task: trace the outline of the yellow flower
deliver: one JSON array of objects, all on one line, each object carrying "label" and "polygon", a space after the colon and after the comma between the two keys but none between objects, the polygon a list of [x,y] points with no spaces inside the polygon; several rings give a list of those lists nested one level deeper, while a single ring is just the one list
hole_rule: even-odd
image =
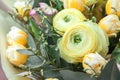
[{"label": "yellow flower", "polygon": [[56,78],[46,78],[48,79],[44,79],[47,80],[60,80]]},{"label": "yellow flower", "polygon": [[29,15],[30,10],[32,9],[31,5],[27,3],[24,1],[17,1],[17,3],[16,1],[14,5],[15,11],[15,13],[21,17],[22,18]]},{"label": "yellow flower", "polygon": [[99,25],[108,35],[108,36],[112,36],[115,35],[116,37],[116,32],[117,34],[118,30],[120,30],[120,22],[119,17],[113,14],[111,14],[107,16],[100,20]]},{"label": "yellow flower", "polygon": [[64,8],[75,8],[81,11],[83,11],[85,6],[84,1],[85,0],[65,0],[63,1],[64,5]]},{"label": "yellow flower", "polygon": [[108,38],[104,33],[99,27],[97,24],[93,23],[90,21],[88,22],[80,22],[80,23],[75,25],[66,31],[62,38],[58,41],[58,49],[59,47],[61,57],[69,63],[73,63],[82,62],[83,58],[86,54],[91,53],[97,52],[101,53],[102,56],[105,56],[107,54],[108,50]]},{"label": "yellow flower", "polygon": [[120,18],[120,0],[108,0],[106,4],[106,13],[109,14],[115,14],[119,16]]},{"label": "yellow flower", "polygon": [[7,35],[7,40],[10,45],[12,45],[16,43],[23,44],[21,45],[26,45],[27,41],[27,36],[28,36],[25,32],[20,29],[16,27],[12,27],[10,31]]},{"label": "yellow flower", "polygon": [[103,66],[105,66],[107,62],[102,56],[97,53],[92,53],[85,55],[85,57],[83,58],[83,62],[82,63],[83,67],[86,72],[86,73],[91,74],[100,74],[101,73],[101,69],[105,67]]},{"label": "yellow flower", "polygon": [[24,54],[20,53],[15,50],[20,49],[26,49],[23,45],[17,44],[13,44],[15,45],[9,46],[8,47],[6,51],[7,53],[7,57],[10,62],[16,66],[20,67],[18,66],[25,64],[28,58],[28,56]]},{"label": "yellow flower", "polygon": [[65,31],[71,27],[73,25],[80,22],[80,21],[84,21],[86,19],[84,15],[78,10],[73,8],[68,8],[70,9],[64,9],[58,13],[57,13],[53,19],[53,26],[57,33],[60,33],[58,34],[63,35]]},{"label": "yellow flower", "polygon": [[97,3],[99,0],[84,0],[86,5],[90,6]]}]

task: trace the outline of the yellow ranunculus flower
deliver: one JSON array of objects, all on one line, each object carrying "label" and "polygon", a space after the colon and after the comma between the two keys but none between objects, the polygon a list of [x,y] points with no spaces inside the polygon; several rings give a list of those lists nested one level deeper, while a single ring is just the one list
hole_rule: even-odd
[{"label": "yellow ranunculus flower", "polygon": [[32,8],[32,6],[24,1],[18,1],[16,2],[15,2],[14,6],[16,15],[18,15],[22,18],[29,15],[29,13]]},{"label": "yellow ranunculus flower", "polygon": [[102,56],[105,56],[107,54],[108,50],[108,38],[103,31],[97,24],[93,23],[90,21],[86,22],[79,22],[79,24],[74,25],[73,24],[71,28],[67,30],[63,36],[58,42],[58,49],[59,47],[61,57],[69,63],[73,63],[82,62],[84,56],[89,53],[99,52]]},{"label": "yellow ranunculus flower", "polygon": [[64,5],[64,8],[75,8],[81,11],[83,11],[85,8],[84,0],[65,0],[63,1]]},{"label": "yellow ranunculus flower", "polygon": [[120,18],[120,0],[108,0],[106,4],[106,13],[109,14],[115,14],[119,16]]},{"label": "yellow ranunculus flower", "polygon": [[79,21],[84,21],[86,19],[84,15],[78,10],[73,8],[68,8],[70,9],[64,9],[58,13],[57,13],[53,19],[53,26],[57,33],[60,33],[58,34],[63,35],[65,31],[75,24],[81,22]]},{"label": "yellow ranunculus flower", "polygon": [[7,40],[10,45],[14,45],[12,44],[17,43],[24,45],[26,45],[27,41],[27,37],[28,35],[22,30],[16,27],[12,27],[8,34],[7,35]]},{"label": "yellow ranunculus flower", "polygon": [[83,60],[82,64],[85,71],[89,74],[100,74],[101,73],[101,69],[106,65],[107,61],[101,56],[97,53],[92,53],[85,55],[85,57],[83,59]]},{"label": "yellow ranunculus flower", "polygon": [[112,35],[116,36],[116,34],[118,31],[119,29],[120,31],[120,21],[118,16],[113,14],[111,14],[107,16],[100,20],[99,25],[108,35],[109,36],[114,36]]},{"label": "yellow ranunculus flower", "polygon": [[13,44],[15,45],[9,46],[8,47],[6,51],[7,53],[7,57],[10,62],[16,66],[20,67],[18,66],[25,64],[28,58],[28,55],[23,54],[16,51],[18,49],[26,49],[23,45],[17,44]]}]

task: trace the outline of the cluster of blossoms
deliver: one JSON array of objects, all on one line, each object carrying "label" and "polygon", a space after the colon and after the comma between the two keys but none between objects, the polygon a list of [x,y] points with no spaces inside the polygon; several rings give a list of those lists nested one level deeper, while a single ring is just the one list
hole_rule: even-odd
[{"label": "cluster of blossoms", "polygon": [[[46,3],[42,2],[39,3],[39,7],[35,8],[30,5],[31,4],[24,2],[26,1],[19,2],[21,1],[16,2],[14,6],[15,9],[14,12],[16,18],[25,24],[29,23],[30,19],[34,20],[35,24],[38,28],[31,27],[33,28],[29,28],[34,32],[31,32],[34,37],[39,40],[40,37],[39,28],[44,30],[48,27],[44,27],[43,24],[44,19],[51,17],[52,19],[51,18],[52,29],[54,30],[55,34],[60,36],[57,40],[57,44],[56,44],[59,51],[59,55],[65,62],[75,65],[73,64],[81,63],[84,71],[89,74],[93,75],[96,74],[100,74],[102,69],[104,68],[108,61],[104,59],[108,53],[109,49],[109,42],[108,38],[112,36],[116,36],[120,29],[120,19],[119,21],[120,13],[120,7],[118,6],[120,3],[116,3],[120,0],[108,0],[106,3],[106,16],[101,18],[98,22],[95,22],[89,19],[86,15],[86,9],[89,9],[89,7],[94,7],[95,4],[99,4],[103,1],[97,0],[60,0],[63,4],[64,9],[58,11],[57,9],[52,7]],[[18,67],[25,65],[29,57],[29,55],[23,54],[19,52],[16,51],[19,49],[27,49],[29,48],[28,41],[28,33],[21,29],[14,27],[12,27],[10,31],[7,35],[7,40],[9,45],[7,51],[7,56],[10,62],[14,65]],[[47,80],[59,80],[56,78],[47,78],[49,79],[44,79]],[[43,13],[45,15],[40,15],[39,13]],[[115,8],[113,10],[112,6],[113,7]],[[47,32],[48,31],[44,32],[47,33]]]}]

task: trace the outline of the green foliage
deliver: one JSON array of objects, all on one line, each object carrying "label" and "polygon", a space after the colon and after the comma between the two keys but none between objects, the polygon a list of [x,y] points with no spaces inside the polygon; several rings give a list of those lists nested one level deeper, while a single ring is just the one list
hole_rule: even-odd
[{"label": "green foliage", "polygon": [[17,51],[23,54],[28,55],[34,55],[34,54],[31,50],[27,49],[18,49]]},{"label": "green foliage", "polygon": [[26,65],[30,68],[32,69],[39,68],[44,65],[45,61],[40,58],[40,57],[34,55],[29,57],[27,62]]},{"label": "green foliage", "polygon": [[64,80],[98,80],[95,78],[93,78],[89,76],[89,75],[82,72],[76,72],[68,70],[61,70],[60,72]]},{"label": "green foliage", "polygon": [[116,59],[119,64],[120,64],[120,47],[117,47],[117,49],[116,47],[112,53],[112,58]]},{"label": "green foliage", "polygon": [[116,60],[115,59],[111,59],[113,60],[109,61],[105,68],[103,70],[101,74],[98,78],[98,80],[119,80],[120,78],[120,73],[117,67]]}]

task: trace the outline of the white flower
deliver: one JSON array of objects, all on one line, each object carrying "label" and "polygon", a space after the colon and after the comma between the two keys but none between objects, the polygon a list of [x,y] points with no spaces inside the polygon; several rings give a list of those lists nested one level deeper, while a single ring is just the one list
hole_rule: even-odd
[{"label": "white flower", "polygon": [[89,74],[97,74],[101,73],[101,69],[105,66],[107,62],[102,56],[97,53],[92,53],[85,55],[85,57],[83,58],[83,62],[82,62],[84,70]]},{"label": "white flower", "polygon": [[7,35],[7,39],[9,44],[12,45],[15,43],[20,43],[18,44],[26,45],[27,41],[27,34],[23,31],[20,29],[16,27],[12,27],[10,31]]}]

